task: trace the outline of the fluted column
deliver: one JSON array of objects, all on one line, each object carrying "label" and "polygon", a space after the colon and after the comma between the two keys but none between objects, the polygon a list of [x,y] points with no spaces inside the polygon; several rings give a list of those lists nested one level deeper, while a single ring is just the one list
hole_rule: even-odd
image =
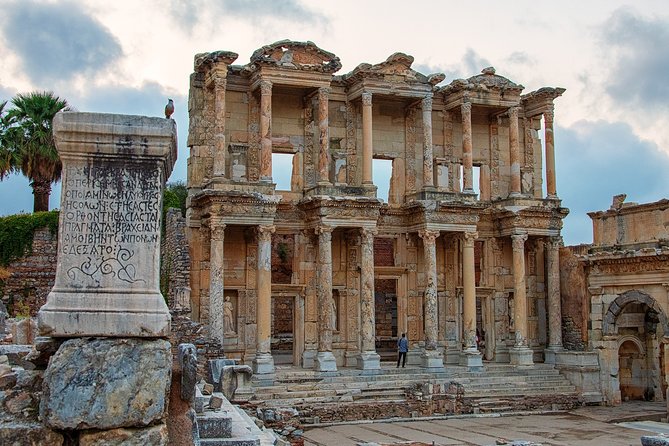
[{"label": "fluted column", "polygon": [[472,106],[470,102],[464,102],[461,106],[462,123],[463,153],[463,192],[473,193],[473,156],[472,133],[471,110]]},{"label": "fluted column", "polygon": [[544,245],[546,250],[547,292],[548,322],[549,340],[545,355],[545,362],[555,363],[555,352],[563,350],[562,333],[560,284],[559,248],[561,244],[561,237],[551,237]]},{"label": "fluted column", "polygon": [[332,352],[332,340],[334,327],[332,325],[333,314],[332,295],[332,255],[331,244],[333,228],[328,226],[320,226],[315,230],[318,237],[318,324],[318,352],[314,362],[316,371],[333,371],[337,370],[336,361]]},{"label": "fluted column", "polygon": [[261,225],[257,227],[257,242],[258,246],[257,269],[256,277],[257,289],[256,321],[257,325],[256,332],[256,356],[253,362],[254,373],[259,374],[274,373],[274,364],[271,352],[271,315],[272,311],[271,300],[271,238],[275,230],[274,226]]},{"label": "fluted column", "polygon": [[432,107],[433,103],[431,94],[422,99],[421,103],[422,109],[423,131],[423,182],[424,188],[430,188],[434,187],[433,158],[432,121]]},{"label": "fluted column", "polygon": [[260,82],[261,97],[260,106],[260,136],[261,140],[260,159],[260,180],[263,182],[272,182],[272,131],[271,127],[272,113],[272,82],[264,80]]},{"label": "fluted column", "polygon": [[463,288],[464,292],[463,301],[463,317],[464,333],[463,352],[461,356],[460,364],[464,366],[473,367],[482,367],[482,359],[477,347],[476,340],[476,308],[475,257],[474,253],[475,243],[478,233],[474,232],[465,232],[463,240]]},{"label": "fluted column", "polygon": [[330,88],[322,87],[318,89],[319,129],[319,183],[330,183],[329,173],[330,163],[329,134],[329,108],[328,110]]},{"label": "fluted column", "polygon": [[361,229],[361,291],[360,295],[361,309],[361,353],[358,359],[357,365],[359,369],[369,370],[376,369],[380,369],[380,357],[375,350],[375,307],[374,284],[374,237],[378,231],[366,228]]},{"label": "fluted column", "polygon": [[544,112],[545,138],[545,153],[547,192],[548,198],[557,198],[556,186],[555,165],[554,140],[554,134],[553,130],[554,126],[554,111],[552,107],[551,109]]},{"label": "fluted column", "polygon": [[224,253],[224,233],[226,225],[218,218],[214,217],[210,220],[210,273],[209,296],[209,323],[210,337],[216,340],[222,345],[224,338]]},{"label": "fluted column", "polygon": [[226,117],[226,94],[227,78],[222,76],[222,73],[227,73],[227,71],[223,71],[213,80],[215,101],[215,123],[214,136],[215,146],[213,172],[213,177],[225,177],[226,153],[225,123]]},{"label": "fluted column", "polygon": [[425,341],[425,350],[421,357],[421,366],[428,368],[443,367],[443,362],[442,353],[437,344],[438,336],[438,311],[437,288],[436,253],[436,239],[439,235],[439,231],[421,230],[418,235],[423,239],[425,272],[427,281],[424,293]]},{"label": "fluted column", "polygon": [[526,286],[525,259],[524,244],[528,237],[526,233],[512,235],[513,261],[514,295],[514,310],[515,344],[510,353],[511,363],[517,365],[528,365],[533,363],[532,358],[532,352],[528,347],[528,342],[527,338],[528,332]]},{"label": "fluted column", "polygon": [[373,184],[372,168],[373,164],[373,155],[372,110],[372,93],[366,92],[362,92],[362,122],[363,142],[362,177],[362,183],[369,185]]},{"label": "fluted column", "polygon": [[510,121],[509,134],[510,156],[510,169],[511,173],[510,186],[510,196],[517,196],[521,194],[521,181],[520,158],[519,133],[518,119],[519,111],[519,107],[511,107],[508,112]]}]

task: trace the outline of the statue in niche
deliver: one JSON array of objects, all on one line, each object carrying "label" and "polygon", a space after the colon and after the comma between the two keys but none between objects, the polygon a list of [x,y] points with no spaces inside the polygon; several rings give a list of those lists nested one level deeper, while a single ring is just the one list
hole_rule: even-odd
[{"label": "statue in niche", "polygon": [[509,298],[508,304],[509,308],[509,315],[508,313],[509,321],[509,331],[515,331],[515,302],[513,298]]},{"label": "statue in niche", "polygon": [[231,168],[232,172],[232,177],[233,181],[245,181],[246,179],[246,168],[244,165],[240,164],[238,159],[236,157],[234,160],[233,158],[233,163]]},{"label": "statue in niche", "polygon": [[347,172],[346,171],[346,163],[344,159],[339,159],[337,160],[336,161],[336,171],[335,182],[344,184],[347,181],[346,176]]},{"label": "statue in niche", "polygon": [[334,296],[330,299],[330,328],[334,331],[338,330],[337,329],[337,307],[336,302]]},{"label": "statue in niche", "polygon": [[224,306],[224,329],[225,335],[232,336],[236,335],[236,332],[234,328],[234,305],[231,300],[230,296],[226,296]]}]

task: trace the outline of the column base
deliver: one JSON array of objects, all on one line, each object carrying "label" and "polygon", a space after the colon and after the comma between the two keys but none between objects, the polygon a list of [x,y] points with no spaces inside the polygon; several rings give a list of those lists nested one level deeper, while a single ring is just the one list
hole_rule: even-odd
[{"label": "column base", "polygon": [[253,370],[254,374],[259,375],[264,375],[271,374],[275,373],[274,361],[271,354],[263,353],[258,353],[254,359],[252,365]]},{"label": "column base", "polygon": [[380,356],[374,351],[369,351],[367,352],[361,352],[357,357],[357,368],[361,370],[380,370]]},{"label": "column base", "polygon": [[551,364],[555,364],[556,362],[556,354],[564,350],[563,348],[559,347],[547,347],[544,351],[544,363]]},{"label": "column base", "polygon": [[443,353],[439,350],[424,350],[421,354],[421,368],[439,369],[443,369]]},{"label": "column base", "polygon": [[324,372],[337,371],[336,360],[332,352],[326,351],[324,352],[318,352],[314,360],[314,370]]},{"label": "column base", "polygon": [[533,351],[526,346],[521,346],[519,347],[513,347],[509,350],[510,360],[510,364],[520,366],[528,366],[534,364],[533,359]]},{"label": "column base", "polygon": [[313,369],[314,367],[314,359],[316,355],[316,351],[314,350],[305,350],[302,354],[302,368],[307,369]]},{"label": "column base", "polygon": [[478,371],[482,370],[483,366],[482,361],[482,356],[478,350],[475,349],[471,350],[465,350],[460,353],[460,360],[459,365],[462,366],[467,367],[472,371]]}]

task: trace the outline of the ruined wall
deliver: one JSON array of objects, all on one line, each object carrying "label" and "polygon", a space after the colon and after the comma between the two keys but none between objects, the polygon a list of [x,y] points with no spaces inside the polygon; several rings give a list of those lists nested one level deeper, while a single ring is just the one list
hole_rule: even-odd
[{"label": "ruined wall", "polygon": [[[167,299],[169,308],[174,308],[178,303],[179,298],[185,289],[190,289],[189,279],[190,275],[190,257],[187,244],[185,230],[185,218],[181,215],[181,211],[175,208],[171,208],[166,212],[165,233],[161,243],[161,290]],[[190,290],[186,294],[190,297]]]},{"label": "ruined wall", "polygon": [[560,248],[560,287],[562,311],[562,324],[563,344],[566,349],[580,351],[585,350],[588,340],[587,336],[589,308],[589,295],[587,289],[587,280],[583,265],[569,247]]},{"label": "ruined wall", "polygon": [[9,264],[7,268],[11,273],[10,277],[0,284],[0,296],[8,311],[10,317],[14,317],[18,311],[21,315],[29,310],[31,316],[36,316],[38,310],[46,301],[47,296],[54,284],[55,280],[57,253],[57,234],[51,234],[49,229],[45,227],[35,231],[32,246],[32,252]]}]

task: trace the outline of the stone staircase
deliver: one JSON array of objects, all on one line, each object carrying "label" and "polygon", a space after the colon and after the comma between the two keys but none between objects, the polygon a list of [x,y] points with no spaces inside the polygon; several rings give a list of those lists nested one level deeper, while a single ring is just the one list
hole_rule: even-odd
[{"label": "stone staircase", "polygon": [[[301,421],[306,424],[327,421],[339,417],[349,420],[357,416],[364,418],[387,418],[395,416],[421,416],[451,413],[481,413],[511,411],[564,409],[573,407],[580,404],[579,396],[574,386],[550,364],[536,364],[530,367],[517,367],[506,364],[486,364],[481,372],[473,372],[464,367],[448,366],[441,371],[429,372],[414,366],[400,369],[383,364],[382,370],[374,372],[343,368],[336,372],[318,372],[287,367],[278,367],[275,379],[271,386],[255,380],[252,401],[260,409],[290,407],[297,409],[301,416]],[[450,405],[436,404],[437,400],[450,401]]]}]

